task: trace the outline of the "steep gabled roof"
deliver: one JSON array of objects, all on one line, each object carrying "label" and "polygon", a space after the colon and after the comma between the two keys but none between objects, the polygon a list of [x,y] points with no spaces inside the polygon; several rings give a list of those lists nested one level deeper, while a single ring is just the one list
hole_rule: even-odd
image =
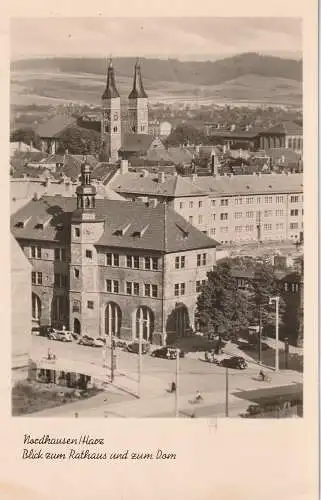
[{"label": "steep gabled roof", "polygon": [[[164,204],[160,204],[156,207],[148,207],[143,203],[124,201],[116,201],[104,199],[96,199],[96,209],[97,217],[105,219],[105,227],[103,235],[95,245],[122,248],[147,250],[167,253],[216,247],[218,243],[204,234],[189,223],[182,217]],[[59,196],[53,197],[44,197],[38,200],[33,200],[11,217],[11,231],[17,239],[28,239],[67,242],[70,237],[70,228],[72,213],[76,208],[76,199]],[[47,217],[49,213],[52,217],[48,225],[42,230],[35,229],[35,222],[41,218]],[[25,226],[21,228],[16,227],[16,223],[23,219],[26,221]],[[128,226],[128,230],[123,233],[120,229]]]},{"label": "steep gabled roof", "polygon": [[114,69],[112,63],[112,61],[110,61],[107,72],[107,78],[106,87],[104,92],[102,96],[102,99],[118,98],[120,96],[116,86],[115,76]]},{"label": "steep gabled roof", "polygon": [[133,86],[131,91],[128,97],[128,99],[146,98],[148,97],[146,93],[143,85],[140,65],[138,60],[135,65],[134,72]]},{"label": "steep gabled roof", "polygon": [[146,154],[152,143],[154,139],[152,136],[145,134],[140,134],[128,133],[123,136],[122,146],[119,151],[132,152],[137,152],[141,153]]},{"label": "steep gabled roof", "polygon": [[272,133],[273,134],[296,135],[302,135],[303,133],[302,127],[295,123],[290,121],[288,122],[284,122],[274,126],[268,129],[267,131],[263,131],[262,134],[263,135]]},{"label": "steep gabled roof", "polygon": [[53,118],[45,123],[41,124],[37,127],[36,132],[41,138],[53,138],[57,136],[61,133],[67,128],[72,125],[76,125],[77,119],[68,115],[58,115]]}]

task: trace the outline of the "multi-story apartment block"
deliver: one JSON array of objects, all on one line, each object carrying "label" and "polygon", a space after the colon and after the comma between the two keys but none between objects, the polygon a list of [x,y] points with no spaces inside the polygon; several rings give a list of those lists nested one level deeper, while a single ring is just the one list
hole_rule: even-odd
[{"label": "multi-story apartment block", "polygon": [[268,174],[232,176],[200,176],[194,175],[190,178],[177,176],[165,176],[164,172],[157,175],[150,175],[146,172],[125,172],[112,179],[109,186],[124,197],[131,200],[138,200],[151,203],[159,203],[166,200],[167,204],[198,229],[221,243],[228,244],[235,242],[242,242],[272,240],[281,241],[300,241],[303,237],[303,221],[304,217],[303,206],[303,174]]},{"label": "multi-story apartment block", "polygon": [[13,215],[11,221],[13,233],[32,265],[32,319],[37,323],[68,327],[79,333],[95,336],[112,334],[127,339],[144,338],[157,343],[165,343],[167,335],[174,331],[184,336],[194,324],[196,301],[202,283],[215,264],[217,243],[197,229],[164,203],[153,206],[135,202],[96,199],[96,189],[91,183],[91,173],[88,165],[82,165],[81,184],[77,189],[76,197],[48,196],[33,200]]}]

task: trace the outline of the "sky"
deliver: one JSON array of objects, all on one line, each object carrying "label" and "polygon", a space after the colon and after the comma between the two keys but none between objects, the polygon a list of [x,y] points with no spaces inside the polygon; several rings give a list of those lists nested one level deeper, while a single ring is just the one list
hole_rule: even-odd
[{"label": "sky", "polygon": [[197,18],[193,17],[173,18],[97,18],[46,18],[14,19],[11,23],[11,59],[52,56],[115,57],[176,57],[183,60],[192,59],[215,59],[222,56],[245,52],[257,52],[287,56],[300,57],[302,49],[302,33],[300,18]]}]

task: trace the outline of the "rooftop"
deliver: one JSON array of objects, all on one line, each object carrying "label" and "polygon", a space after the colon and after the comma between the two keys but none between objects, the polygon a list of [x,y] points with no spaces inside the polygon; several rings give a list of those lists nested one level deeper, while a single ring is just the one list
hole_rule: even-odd
[{"label": "rooftop", "polygon": [[114,191],[121,193],[128,193],[169,197],[202,196],[206,194],[201,188],[191,182],[188,178],[176,175],[164,175],[162,182],[160,175],[141,172],[128,172],[127,174],[119,175],[111,181],[110,186]]},{"label": "rooftop", "polygon": [[303,135],[303,130],[301,126],[293,122],[284,122],[272,127],[265,131],[262,131],[262,134],[268,134],[273,133],[277,134],[294,135]]},{"label": "rooftop", "polygon": [[55,137],[71,125],[75,125],[77,121],[76,118],[72,117],[69,115],[58,115],[53,118],[45,123],[41,124],[37,127],[36,132],[41,138],[53,138]]},{"label": "rooftop", "polygon": [[[182,217],[174,211],[168,208],[166,204],[160,204],[155,207],[148,207],[143,203],[123,201],[115,201],[104,199],[96,199],[96,217],[105,219],[105,226],[103,234],[96,245],[102,246],[148,250],[166,253],[209,248],[214,248],[219,244],[191,225]],[[76,208],[76,199],[58,196],[52,197],[43,197],[38,200],[33,200],[11,216],[11,230],[16,239],[28,239],[48,241],[58,241],[65,244],[69,239],[72,213]],[[41,230],[34,228],[39,220],[44,220],[48,222]]]},{"label": "rooftop", "polygon": [[123,137],[122,146],[119,151],[133,152],[146,153],[150,147],[154,139],[154,137],[150,135],[144,134],[126,133]]},{"label": "rooftop", "polygon": [[210,195],[216,196],[225,195],[227,196],[238,195],[267,194],[272,193],[299,193],[303,192],[303,175],[300,173],[292,174],[277,174],[255,175],[246,175],[224,176],[217,177],[207,176],[197,177],[193,182],[198,188],[206,192]]}]

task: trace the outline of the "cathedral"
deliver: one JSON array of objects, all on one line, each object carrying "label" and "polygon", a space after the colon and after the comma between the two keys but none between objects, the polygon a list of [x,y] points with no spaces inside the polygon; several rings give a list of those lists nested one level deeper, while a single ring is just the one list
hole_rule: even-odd
[{"label": "cathedral", "polygon": [[128,98],[128,117],[127,130],[122,130],[121,109],[121,101],[119,92],[116,83],[115,72],[112,61],[109,62],[106,87],[102,96],[101,140],[103,150],[107,158],[112,162],[116,162],[119,158],[119,153],[122,147],[126,132],[129,132],[131,142],[145,139],[140,136],[148,136],[148,98],[143,85],[140,63],[137,59],[134,69],[133,86]]}]

